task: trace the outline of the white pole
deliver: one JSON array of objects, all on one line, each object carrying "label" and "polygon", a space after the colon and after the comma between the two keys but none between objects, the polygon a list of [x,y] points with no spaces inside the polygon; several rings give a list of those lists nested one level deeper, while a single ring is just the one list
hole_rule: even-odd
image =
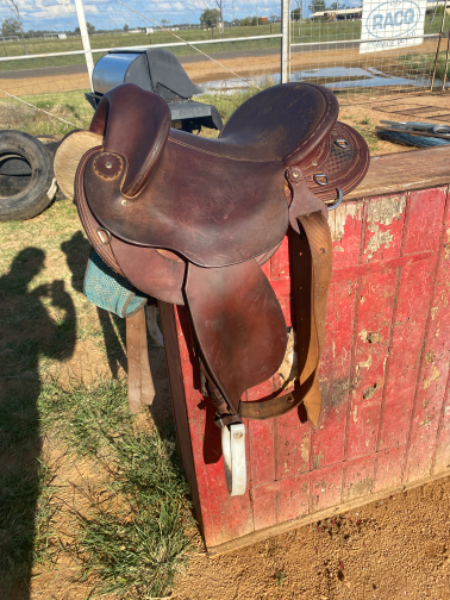
[{"label": "white pole", "polygon": [[289,41],[289,0],[282,0],[282,25],[281,23],[282,30],[281,53],[281,83],[287,83],[289,79],[288,70]]},{"label": "white pole", "polygon": [[75,0],[75,3],[77,14],[85,57],[88,72],[92,91],[94,91],[92,81],[92,76],[94,68],[94,65],[86,23],[82,0]]}]

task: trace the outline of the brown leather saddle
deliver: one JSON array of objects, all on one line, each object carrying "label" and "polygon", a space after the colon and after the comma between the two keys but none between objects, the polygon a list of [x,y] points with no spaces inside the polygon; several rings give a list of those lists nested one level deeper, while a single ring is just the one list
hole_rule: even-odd
[{"label": "brown leather saddle", "polygon": [[[91,243],[106,262],[140,290],[159,300],[188,307],[195,341],[195,352],[217,410],[216,423],[223,427],[241,423],[243,418],[263,419],[278,416],[304,402],[310,423],[317,425],[320,413],[320,394],[317,373],[324,337],[326,300],[331,272],[332,244],[326,216],[365,175],[370,157],[365,140],[352,128],[337,121],[338,103],[331,90],[312,84],[292,83],[272,87],[250,98],[231,115],[219,139],[208,139],[171,129],[170,109],[163,99],[132,84],[123,84],[104,95],[94,116],[90,131],[103,137],[103,144],[84,153],[76,173],[75,194],[80,217]],[[290,227],[294,319],[299,375],[293,393],[249,403],[241,401],[244,391],[272,377],[284,359],[287,343],[287,328],[281,307],[261,265],[273,255]]]}]

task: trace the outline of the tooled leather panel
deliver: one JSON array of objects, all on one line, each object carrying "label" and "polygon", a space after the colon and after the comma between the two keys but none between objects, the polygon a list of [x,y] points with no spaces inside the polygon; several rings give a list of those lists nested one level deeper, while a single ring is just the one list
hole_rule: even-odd
[{"label": "tooled leather panel", "polygon": [[[354,189],[364,177],[369,165],[370,155],[367,143],[361,135],[349,125],[338,122],[333,128],[329,137],[314,154],[310,156],[300,165],[310,190],[324,201],[336,199],[336,188],[340,187],[344,195]],[[317,185],[313,175],[323,173],[328,176],[329,182],[324,186]],[[348,149],[342,149],[335,140],[344,140],[348,142]]]},{"label": "tooled leather panel", "polygon": [[89,160],[84,171],[85,191],[89,205],[97,220],[114,235],[126,242],[138,245],[172,250],[198,265],[207,267],[222,266],[242,262],[270,250],[282,240],[288,225],[288,212],[285,190],[284,167],[278,163],[250,163],[203,155],[200,160],[198,154],[168,140],[155,174],[145,188],[132,199],[121,194],[121,178],[110,180],[101,179],[95,170],[93,157]]},{"label": "tooled leather panel", "polygon": [[89,130],[104,136],[104,151],[120,154],[126,159],[126,174],[123,184],[124,193],[131,196],[136,195],[151,177],[159,160],[168,136],[171,123],[171,114],[167,103],[157,94],[143,90],[134,84],[123,84],[111,90],[105,94],[99,104]]},{"label": "tooled leather panel", "polygon": [[306,83],[290,83],[269,88],[250,98],[235,110],[225,126],[220,137],[225,143],[247,147],[255,159],[262,160],[282,160],[286,166],[291,166],[302,161],[326,138],[337,119],[339,108],[337,100],[331,91],[323,87]]}]

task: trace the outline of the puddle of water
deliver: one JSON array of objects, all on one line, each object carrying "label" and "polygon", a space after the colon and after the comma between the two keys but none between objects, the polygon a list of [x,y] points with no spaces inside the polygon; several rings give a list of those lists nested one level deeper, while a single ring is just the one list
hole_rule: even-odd
[{"label": "puddle of water", "polygon": [[[428,77],[417,77],[413,79],[396,76],[389,76],[373,67],[364,68],[337,66],[333,67],[298,71],[291,74],[291,81],[314,81],[332,89],[361,88],[399,86],[428,87],[430,82]],[[247,87],[242,79],[235,78],[205,82],[201,84],[206,93],[231,93],[238,90],[243,90]],[[243,78],[248,86],[254,85],[259,86],[266,84],[268,79],[275,84],[280,83],[280,74],[276,73],[271,75]],[[434,85],[440,85],[437,81]]]}]

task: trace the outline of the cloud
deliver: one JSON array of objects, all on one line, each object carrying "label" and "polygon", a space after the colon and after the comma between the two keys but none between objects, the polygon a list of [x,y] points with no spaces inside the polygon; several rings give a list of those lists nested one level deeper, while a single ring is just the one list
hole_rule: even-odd
[{"label": "cloud", "polygon": [[[85,12],[89,17],[89,21],[98,29],[116,28],[120,25],[127,23],[132,27],[141,26],[149,26],[151,21],[158,23],[165,19],[172,23],[198,23],[202,12],[207,8],[217,7],[215,0],[164,0],[160,3],[156,0],[123,0],[131,7],[148,16],[150,22],[114,0],[86,0],[84,7]],[[76,12],[73,0],[16,0],[19,7],[25,30],[32,29],[59,31],[72,30],[77,24]],[[280,4],[271,0],[260,0],[252,2],[245,0],[224,0],[224,19],[228,20],[249,16],[260,15],[281,14]],[[10,10],[5,6],[0,5],[0,20],[13,16]],[[348,0],[352,3],[359,0]]]}]

